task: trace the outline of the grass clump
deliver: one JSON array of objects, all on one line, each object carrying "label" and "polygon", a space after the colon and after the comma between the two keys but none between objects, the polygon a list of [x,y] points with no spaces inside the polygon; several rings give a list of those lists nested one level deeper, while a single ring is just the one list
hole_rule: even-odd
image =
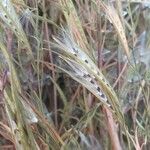
[{"label": "grass clump", "polygon": [[149,88],[149,66],[150,62],[149,57],[149,15],[150,6],[149,2],[141,1],[125,1],[69,0],[50,1],[48,0],[38,1],[32,0],[28,1],[2,0],[0,2],[0,92],[0,149],[57,149],[79,149],[83,150],[98,149],[126,150],[127,149],[148,150],[150,142],[149,131],[150,127]]}]

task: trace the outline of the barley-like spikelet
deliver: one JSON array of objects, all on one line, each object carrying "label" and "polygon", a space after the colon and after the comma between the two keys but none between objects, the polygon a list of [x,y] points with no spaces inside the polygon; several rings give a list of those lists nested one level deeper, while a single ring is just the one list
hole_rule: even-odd
[{"label": "barley-like spikelet", "polygon": [[[59,55],[61,55],[60,57],[66,62],[70,69],[70,70],[65,68],[67,71],[72,77],[83,85],[93,93],[99,99],[106,104],[107,100],[110,98],[111,94],[109,96],[109,93],[112,93],[112,95],[116,95],[110,85],[105,78],[98,68],[89,56],[82,50],[79,47],[74,41],[71,35],[71,33],[69,33],[66,31],[64,31],[61,36],[61,38],[54,38],[54,39],[57,43],[57,50]],[[105,94],[105,91],[109,89],[108,94]]]},{"label": "barley-like spikelet", "polygon": [[22,37],[23,39],[22,35],[19,34],[21,33],[17,30],[19,30],[23,27],[20,26],[19,20],[15,11],[10,1],[11,0],[0,0],[0,17],[7,26],[8,27],[10,27],[16,35],[20,36],[21,39]]},{"label": "barley-like spikelet", "polygon": [[27,51],[31,57],[33,57],[33,54],[29,43],[26,35],[25,34],[25,33],[20,22],[19,17],[15,10],[11,1],[12,0],[0,0],[0,18],[3,22],[4,25],[3,26],[4,28],[8,27],[7,28],[11,29],[11,30],[16,36],[18,40],[22,45],[22,47],[26,48],[29,50]]}]

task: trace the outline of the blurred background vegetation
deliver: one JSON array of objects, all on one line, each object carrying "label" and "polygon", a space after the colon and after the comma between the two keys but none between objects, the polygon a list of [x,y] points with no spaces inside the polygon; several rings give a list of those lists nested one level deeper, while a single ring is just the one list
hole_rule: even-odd
[{"label": "blurred background vegetation", "polygon": [[61,149],[68,150],[72,149],[77,150],[125,150],[129,149],[134,150],[150,150],[150,40],[150,4],[149,0],[49,0],[0,0],[0,149],[5,150],[12,150],[16,149],[21,150],[46,150],[51,149],[57,150]]}]

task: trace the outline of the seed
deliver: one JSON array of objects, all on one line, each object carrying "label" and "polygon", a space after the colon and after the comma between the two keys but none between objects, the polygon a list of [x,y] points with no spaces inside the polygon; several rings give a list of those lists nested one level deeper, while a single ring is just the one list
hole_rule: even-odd
[{"label": "seed", "polygon": [[73,51],[76,53],[78,53],[78,50],[73,47]]},{"label": "seed", "polygon": [[89,73],[88,75],[87,73],[87,77],[90,77]]},{"label": "seed", "polygon": [[97,91],[100,92],[101,91],[100,87],[97,87]]},{"label": "seed", "polygon": [[104,98],[105,98],[105,95],[102,93],[101,97]]},{"label": "seed", "polygon": [[93,84],[94,84],[94,81],[93,80],[89,81]]},{"label": "seed", "polygon": [[85,60],[86,63],[89,63],[87,62],[89,61]]}]

